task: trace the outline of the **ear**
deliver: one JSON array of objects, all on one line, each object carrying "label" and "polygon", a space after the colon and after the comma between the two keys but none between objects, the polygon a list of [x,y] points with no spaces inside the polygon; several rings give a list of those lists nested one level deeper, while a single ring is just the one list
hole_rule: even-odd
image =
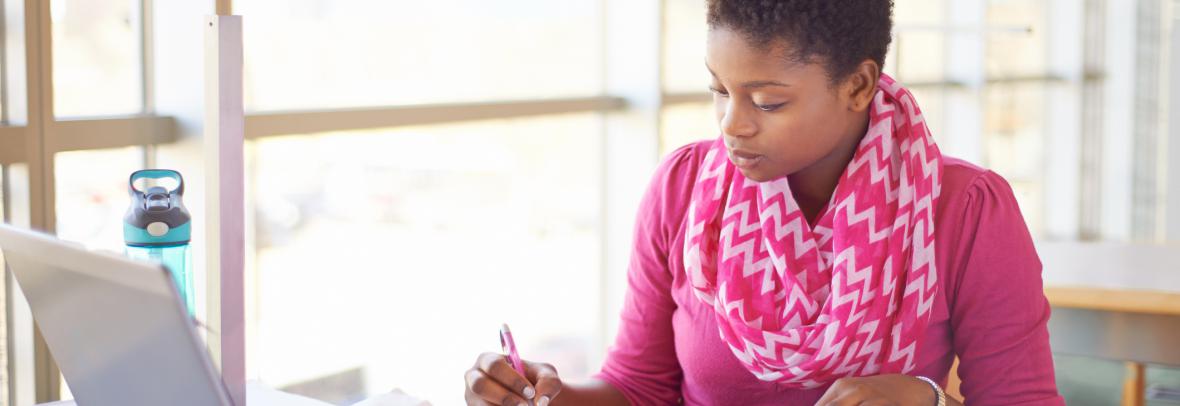
[{"label": "ear", "polygon": [[857,112],[862,112],[868,109],[877,90],[877,83],[880,76],[880,66],[873,60],[866,59],[860,63],[852,73],[845,79],[842,93],[847,96],[847,106],[850,111]]}]

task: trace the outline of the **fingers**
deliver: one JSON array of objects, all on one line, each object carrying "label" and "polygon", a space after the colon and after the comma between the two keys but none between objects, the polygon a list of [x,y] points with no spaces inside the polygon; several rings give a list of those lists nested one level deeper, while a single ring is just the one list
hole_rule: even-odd
[{"label": "fingers", "polygon": [[[469,389],[481,398],[495,404],[513,405],[517,403],[503,403],[505,395],[498,390],[501,389],[514,396],[513,400],[530,400],[536,398],[536,390],[531,383],[513,369],[502,354],[490,353],[484,353],[479,356],[472,371],[477,371],[478,375],[471,374],[470,370],[467,377]],[[482,385],[478,388],[488,391],[486,393],[475,388],[477,383]],[[488,384],[485,380],[492,381],[495,385]]]},{"label": "fingers", "polygon": [[465,378],[469,395],[465,397],[469,405],[481,405],[526,406],[529,404],[525,400],[498,382],[487,375],[481,370],[473,368],[467,371]]},{"label": "fingers", "polygon": [[867,400],[865,396],[866,394],[854,378],[842,378],[834,382],[824,394],[816,403],[816,406],[856,406],[860,405]]},{"label": "fingers", "polygon": [[491,406],[491,404],[487,402],[480,398],[471,391],[469,387],[465,392],[465,397],[464,397],[466,405],[471,406]]},{"label": "fingers", "polygon": [[499,354],[491,353],[486,353],[479,358],[479,367],[485,374],[516,393],[526,399],[534,399],[536,391],[532,384],[522,376],[510,365],[505,357]]},{"label": "fingers", "polygon": [[535,382],[536,394],[537,398],[536,403],[537,406],[548,406],[549,401],[556,397],[562,388],[562,384],[556,370],[552,365],[545,363],[526,362],[525,365],[529,380]]}]

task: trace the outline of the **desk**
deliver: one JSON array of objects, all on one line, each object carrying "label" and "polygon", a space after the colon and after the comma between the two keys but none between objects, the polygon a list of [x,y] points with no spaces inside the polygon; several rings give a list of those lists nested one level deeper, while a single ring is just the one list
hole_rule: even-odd
[{"label": "desk", "polygon": [[1143,405],[1144,363],[1180,366],[1180,250],[1180,246],[1094,243],[1060,242],[1056,243],[1038,243],[1037,248],[1044,265],[1043,276],[1046,296],[1054,310],[1048,326],[1053,352],[1124,361],[1128,370],[1124,387],[1124,405]]},{"label": "desk", "polygon": [[1180,247],[1102,243],[1038,243],[1038,250],[1044,264],[1043,277],[1046,295],[1054,309],[1049,325],[1054,352],[1091,356],[1103,358],[1180,366],[1180,346],[1176,339],[1180,334]]}]

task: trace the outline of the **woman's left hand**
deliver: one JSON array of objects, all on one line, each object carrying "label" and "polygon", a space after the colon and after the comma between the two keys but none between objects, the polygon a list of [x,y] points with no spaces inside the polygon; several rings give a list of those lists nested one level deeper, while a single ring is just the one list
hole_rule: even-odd
[{"label": "woman's left hand", "polygon": [[937,402],[937,397],[930,385],[923,381],[911,376],[898,374],[843,378],[836,381],[817,402],[815,406],[934,406]]}]

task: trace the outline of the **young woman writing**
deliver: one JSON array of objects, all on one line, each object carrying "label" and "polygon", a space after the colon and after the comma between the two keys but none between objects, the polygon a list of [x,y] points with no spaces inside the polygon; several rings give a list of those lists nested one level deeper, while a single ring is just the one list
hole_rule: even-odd
[{"label": "young woman writing", "polygon": [[1038,257],[1009,185],[997,174],[941,154],[911,93],[881,71],[891,34],[891,0],[708,0],[707,58],[721,136],[680,148],[666,158],[656,172],[638,213],[625,303],[618,335],[599,373],[590,382],[562,383],[552,365],[527,361],[524,378],[511,369],[500,354],[483,354],[466,376],[468,404],[537,405],[912,405],[961,404],[941,394],[953,360],[957,355],[964,399],[971,405],[1063,405],[1056,389],[1046,325],[1050,310],[1042,291]]}]

